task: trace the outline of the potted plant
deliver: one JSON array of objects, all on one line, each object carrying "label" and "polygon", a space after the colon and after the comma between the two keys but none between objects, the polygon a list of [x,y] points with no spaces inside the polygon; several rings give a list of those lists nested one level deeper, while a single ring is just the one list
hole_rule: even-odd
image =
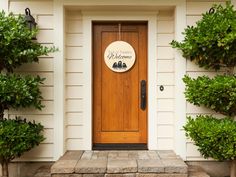
[{"label": "potted plant", "polygon": [[44,140],[42,133],[43,129],[42,125],[38,123],[26,121],[25,118],[16,117],[16,119],[9,119],[4,116],[4,111],[10,109],[16,109],[33,107],[40,110],[43,109],[41,92],[39,87],[43,82],[44,78],[40,78],[39,76],[23,75],[14,73],[14,69],[15,69],[26,63],[38,62],[38,56],[46,55],[57,50],[53,47],[49,48],[43,46],[32,39],[37,34],[38,30],[34,29],[30,30],[27,26],[25,19],[22,15],[16,16],[10,13],[8,16],[3,10],[0,14],[0,162],[2,166],[2,173],[3,177],[8,177],[8,165],[10,161],[17,157],[19,157],[26,151],[30,150]]},{"label": "potted plant", "polygon": [[208,76],[202,76],[195,79],[185,76],[183,80],[186,86],[185,93],[188,102],[198,106],[204,106],[226,116],[225,118],[219,119],[215,117],[207,115],[198,115],[196,118],[188,117],[188,121],[184,128],[186,135],[194,141],[203,157],[207,158],[211,157],[217,160],[224,160],[231,161],[231,177],[236,177],[236,122],[234,118],[236,114],[236,77],[234,74],[234,68],[236,64],[236,12],[230,3],[226,3],[225,8],[221,5],[214,5],[209,11],[202,15],[202,19],[196,23],[196,27],[188,26],[183,33],[185,36],[183,42],[173,41],[171,43],[172,47],[176,48],[182,51],[183,56],[187,59],[206,69],[213,69],[217,71],[222,69],[226,72],[222,75],[218,75],[213,78],[209,78]]}]

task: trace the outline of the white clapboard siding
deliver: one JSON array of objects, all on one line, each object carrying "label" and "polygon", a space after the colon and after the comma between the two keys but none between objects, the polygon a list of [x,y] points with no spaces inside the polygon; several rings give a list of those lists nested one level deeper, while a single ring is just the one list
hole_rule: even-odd
[{"label": "white clapboard siding", "polygon": [[66,101],[66,112],[82,112],[83,110],[83,100],[81,99],[69,99],[67,100]]},{"label": "white clapboard siding", "polygon": [[53,69],[53,58],[39,58],[39,62],[37,63],[32,63],[24,64],[20,67],[17,69],[16,70],[16,71],[29,72],[37,71],[37,72],[41,71],[46,72],[51,72]]},{"label": "white clapboard siding", "polygon": [[71,138],[67,138],[66,141],[66,146],[67,150],[84,149],[83,148],[83,143],[84,139],[80,139],[76,138],[75,139]]},{"label": "white clapboard siding", "polygon": [[158,147],[156,148],[163,150],[163,149],[166,150],[173,150],[174,146],[174,141],[173,137],[171,138],[158,138],[157,145]]},{"label": "white clapboard siding", "polygon": [[81,73],[84,71],[83,67],[84,69],[83,65],[84,67],[83,62],[84,64],[83,60],[71,60],[67,59],[66,64],[66,72],[77,72]]},{"label": "white clapboard siding", "polygon": [[82,46],[78,46],[74,47],[75,46],[71,47],[73,46],[67,46],[66,49],[66,59],[74,59],[76,60],[83,59],[83,48]]},{"label": "white clapboard siding", "polygon": [[170,99],[157,99],[157,111],[163,112],[174,111],[174,99],[172,98]]},{"label": "white clapboard siding", "polygon": [[14,13],[17,14],[25,14],[25,8],[30,8],[31,12],[31,14],[35,16],[36,15],[52,15],[53,13],[53,1],[51,0],[39,0],[31,1],[27,0],[23,1],[15,0],[10,0],[10,6],[9,11]]},{"label": "white clapboard siding", "polygon": [[53,30],[49,29],[42,29],[40,30],[39,31],[39,32],[36,37],[38,42],[41,43],[45,44],[49,44],[53,43]]},{"label": "white clapboard siding", "polygon": [[162,73],[157,73],[157,84],[160,85],[165,85],[163,86],[168,85],[174,85],[174,73],[172,72],[168,73],[164,73],[160,72]]},{"label": "white clapboard siding", "polygon": [[31,161],[31,160],[35,161],[35,160],[39,161],[43,161],[47,160],[48,161],[53,160],[53,144],[49,143],[50,144],[40,144],[40,145],[25,153],[24,154],[21,159],[18,160],[27,161]]},{"label": "white clapboard siding", "polygon": [[158,125],[174,125],[174,112],[162,112],[158,111],[157,115]]},{"label": "white clapboard siding", "polygon": [[[175,66],[174,55],[174,51],[170,45],[170,43],[174,38],[174,10],[164,11],[159,11],[157,18],[157,63],[157,109],[157,137],[158,149],[163,150],[170,149],[174,149],[174,98],[175,82],[174,84],[175,76],[175,71],[174,64]],[[160,89],[160,85],[164,86],[164,90],[162,92]]]},{"label": "white clapboard siding", "polygon": [[78,150],[83,149],[83,141],[86,140],[83,131],[84,124],[83,117],[83,111],[84,107],[83,104],[84,86],[83,88],[84,80],[84,76],[83,45],[83,28],[82,15],[80,11],[76,10],[67,10],[66,13],[66,37],[65,41],[66,49],[66,91],[65,95],[66,99],[66,146],[67,150]]},{"label": "white clapboard siding", "polygon": [[53,26],[54,24],[53,19],[53,15],[38,15],[37,18],[37,24],[39,29],[42,30],[53,30]]},{"label": "white clapboard siding", "polygon": [[[54,104],[53,97],[53,65],[54,61],[53,54],[49,54],[48,56],[39,56],[39,63],[24,64],[19,68],[15,70],[20,74],[27,75],[27,74],[34,75],[38,75],[46,79],[40,89],[42,93],[43,99],[42,103],[45,107],[41,111],[31,108],[15,110],[12,109],[8,111],[8,118],[15,118],[15,116],[20,116],[30,121],[34,121],[37,123],[41,123],[44,127],[44,131],[43,133],[46,139],[39,146],[24,154],[22,158],[16,160],[19,161],[52,161],[53,159],[54,128],[53,105]],[[15,14],[25,14],[25,8],[30,8],[32,14],[38,24],[39,32],[37,36],[37,41],[45,46],[52,46],[54,42],[53,39],[53,28],[54,24],[53,19],[53,0],[36,0],[32,1],[24,0],[9,0],[9,11]]]},{"label": "white clapboard siding", "polygon": [[[202,15],[202,13],[204,13],[209,10],[212,5],[218,3],[225,4],[225,0],[208,0],[204,1],[192,0],[187,0],[187,15],[186,17],[187,21],[187,25],[191,26],[195,26],[197,21],[201,19]],[[213,70],[206,70],[203,68],[201,68],[193,62],[187,61],[187,74],[191,77],[196,78],[200,76],[206,75],[210,77],[213,77],[218,74]],[[190,115],[194,117],[198,114],[216,114],[215,112],[209,109],[202,107],[195,106],[191,103],[187,103],[186,108],[187,108],[186,112],[188,117]],[[189,160],[204,160],[203,158],[198,151],[196,146],[192,142],[188,140],[186,144],[186,148],[187,150],[186,155],[186,159]]]},{"label": "white clapboard siding", "polygon": [[174,127],[171,125],[158,125],[158,138],[173,138],[174,134]]},{"label": "white clapboard siding", "polygon": [[173,59],[174,57],[174,49],[171,47],[162,46],[158,46],[157,49],[157,58],[160,59]]},{"label": "white clapboard siding", "polygon": [[159,73],[173,73],[174,71],[174,61],[172,60],[157,60],[157,69]]},{"label": "white clapboard siding", "polygon": [[78,125],[82,126],[83,124],[83,114],[82,112],[78,112],[74,113],[70,112],[72,113],[67,113],[66,116],[67,120],[67,124],[68,126],[72,125],[70,126],[74,125],[74,126]]},{"label": "white clapboard siding", "polygon": [[172,99],[174,98],[174,86],[164,86],[164,90],[162,91],[160,90],[160,86],[157,86],[157,92],[158,98],[165,99],[169,99],[167,98]]},{"label": "white clapboard siding", "polygon": [[207,12],[205,11],[209,11],[209,10],[212,6],[212,4],[218,3],[225,4],[225,0],[220,1],[216,2],[217,1],[211,1],[208,0],[204,1],[199,1],[191,2],[187,2],[187,15],[202,15],[200,14]]},{"label": "white clapboard siding", "polygon": [[83,86],[67,86],[66,89],[66,97],[69,99],[82,99],[83,97]]},{"label": "white clapboard siding", "polygon": [[69,125],[69,127],[68,125],[66,129],[67,131],[67,136],[74,139],[79,139],[83,138],[84,133],[83,132],[83,128],[82,126],[84,125],[72,125],[74,126]]}]

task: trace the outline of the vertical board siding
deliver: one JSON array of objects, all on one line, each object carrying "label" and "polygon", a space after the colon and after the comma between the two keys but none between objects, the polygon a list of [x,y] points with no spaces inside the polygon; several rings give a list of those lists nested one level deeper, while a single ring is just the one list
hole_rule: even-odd
[{"label": "vertical board siding", "polygon": [[65,93],[66,99],[66,150],[78,150],[83,149],[84,134],[83,131],[83,85],[84,81],[83,58],[83,52],[82,54],[83,46],[83,35],[82,16],[79,10],[67,10],[66,13],[66,47],[65,45],[66,51],[66,95]]},{"label": "vertical board siding", "polygon": [[[23,161],[49,161],[53,160],[53,153],[54,131],[53,124],[54,126],[53,107],[53,59],[54,61],[53,54],[49,54],[51,55],[39,57],[39,63],[26,64],[17,69],[16,68],[16,72],[23,74],[27,74],[38,75],[45,78],[44,84],[40,88],[44,99],[42,103],[46,106],[41,111],[33,109],[34,108],[19,110],[8,110],[8,118],[13,118],[18,115],[26,118],[31,121],[35,120],[36,122],[41,123],[44,127],[44,131],[43,133],[46,138],[39,146],[24,154],[21,158],[16,160]],[[31,12],[35,19],[38,25],[39,30],[39,34],[37,36],[37,41],[42,44],[46,46],[52,46],[54,42],[52,37],[53,35],[53,1],[49,0],[42,1],[38,0],[32,1],[23,1],[11,0],[9,6],[9,11],[15,14],[23,14],[26,7],[30,8]]]},{"label": "vertical board siding", "polygon": [[[213,3],[214,4],[218,3],[223,4],[225,4],[225,0],[208,0],[204,1],[194,0],[187,0],[187,12],[186,17],[187,21],[187,25],[191,26],[195,26],[197,21],[201,19],[201,14],[204,13],[209,10]],[[192,62],[188,60],[187,61],[187,74],[192,77],[195,78],[198,76],[209,75],[207,76],[213,77],[217,74],[213,71],[206,70],[202,68],[199,68],[199,66]],[[187,140],[186,145],[187,152],[186,153],[187,157],[185,158],[188,160],[204,160],[204,159],[201,155],[197,149],[197,148],[191,140]],[[198,114],[214,114],[215,112],[209,109],[195,106],[189,103],[187,103],[186,107],[187,107],[186,112],[187,116],[192,115],[190,116],[195,116]]]},{"label": "vertical board siding", "polygon": [[[175,78],[174,63],[174,52],[171,46],[170,47],[170,43],[174,38],[174,13],[173,9],[168,11],[159,11],[157,19],[157,62],[156,60],[157,66],[157,103],[157,133],[158,149],[163,150],[174,150],[174,131],[175,133],[174,126],[174,92],[175,86],[174,82]],[[159,90],[161,85],[165,86],[163,91]]]}]

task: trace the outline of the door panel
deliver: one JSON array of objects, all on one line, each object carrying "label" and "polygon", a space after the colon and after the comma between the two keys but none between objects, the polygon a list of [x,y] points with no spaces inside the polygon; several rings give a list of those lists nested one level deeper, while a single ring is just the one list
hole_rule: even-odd
[{"label": "door panel", "polygon": [[[140,84],[141,80],[147,80],[147,25],[143,23],[135,24],[121,23],[121,28],[118,27],[118,23],[108,24],[103,24],[97,23],[93,25],[93,143],[147,143],[147,110],[141,110],[140,105]],[[117,40],[121,40],[129,43],[134,48],[136,56],[136,60],[134,66],[128,71],[122,73],[114,72],[106,66],[103,55],[106,48],[109,44]]]}]

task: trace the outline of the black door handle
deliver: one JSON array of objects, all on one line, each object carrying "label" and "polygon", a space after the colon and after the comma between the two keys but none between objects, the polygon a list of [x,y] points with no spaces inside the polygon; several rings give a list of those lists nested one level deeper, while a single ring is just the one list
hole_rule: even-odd
[{"label": "black door handle", "polygon": [[140,106],[142,110],[145,110],[146,108],[146,82],[147,81],[143,80],[141,82],[141,96],[140,94],[141,98],[141,101]]}]

